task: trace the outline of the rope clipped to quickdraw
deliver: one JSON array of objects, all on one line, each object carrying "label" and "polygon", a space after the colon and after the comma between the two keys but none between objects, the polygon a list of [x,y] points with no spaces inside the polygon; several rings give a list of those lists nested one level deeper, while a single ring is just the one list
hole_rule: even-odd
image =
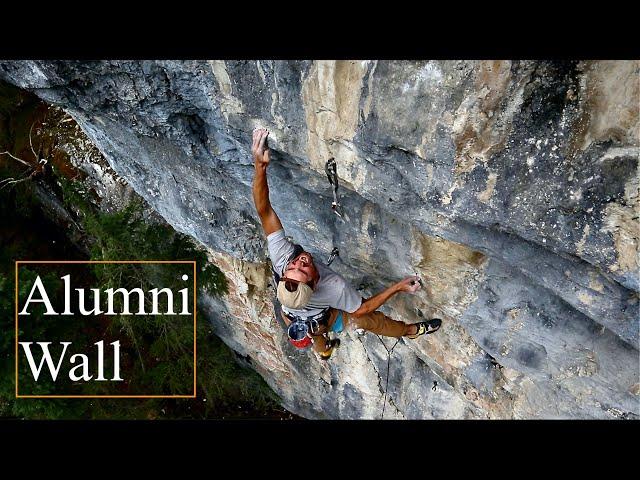
[{"label": "rope clipped to quickdraw", "polygon": [[[337,166],[335,160],[332,156],[325,164],[325,171],[328,178],[329,182],[333,188],[333,195],[332,210],[344,223],[346,215],[343,208],[338,200],[338,183]],[[387,361],[387,365],[386,382],[383,395],[383,405],[381,419],[384,419],[384,415],[386,407],[387,394],[389,378],[390,364],[391,355],[399,342],[399,337],[390,350],[379,335],[376,336],[382,344],[387,352],[388,356]],[[331,252],[327,264],[329,266],[336,256],[339,256],[339,251],[335,246]]]},{"label": "rope clipped to quickdraw", "polygon": [[[325,170],[330,184],[333,188],[333,196],[332,209],[344,223],[344,211],[338,200],[337,192],[338,186],[337,166],[334,158],[332,157],[325,163]],[[332,263],[336,256],[339,256],[339,251],[337,247],[334,247],[331,252],[326,264],[329,265]]]},{"label": "rope clipped to quickdraw", "polygon": [[338,183],[337,166],[334,158],[332,157],[325,163],[325,171],[327,175],[328,179],[330,183],[333,188],[333,196],[332,209],[341,220],[344,221],[345,214],[343,208],[338,201],[338,197],[337,193],[338,189]]},{"label": "rope clipped to quickdraw", "polygon": [[380,336],[376,334],[376,336],[382,344],[387,352],[388,356],[387,363],[386,382],[383,397],[383,405],[381,417],[381,420],[383,420],[386,406],[386,402],[388,387],[389,378],[390,362],[391,355],[393,351],[399,342],[400,338],[397,338],[394,344],[391,349],[388,348]]}]

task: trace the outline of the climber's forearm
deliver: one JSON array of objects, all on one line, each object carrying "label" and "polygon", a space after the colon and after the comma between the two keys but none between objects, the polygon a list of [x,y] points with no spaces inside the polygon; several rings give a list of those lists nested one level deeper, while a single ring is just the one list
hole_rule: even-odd
[{"label": "climber's forearm", "polygon": [[350,314],[356,317],[374,312],[387,301],[395,294],[401,291],[398,284],[394,284],[383,291],[363,301],[360,307],[356,311]]},{"label": "climber's forearm", "polygon": [[257,164],[253,182],[253,194],[254,202],[257,212],[260,217],[269,213],[272,209],[269,198],[269,190],[266,173],[266,166],[258,165]]},{"label": "climber's forearm", "polygon": [[254,203],[264,231],[268,235],[283,228],[280,220],[276,213],[272,207],[269,198],[269,191],[266,173],[266,165],[256,164],[253,186],[253,193]]}]

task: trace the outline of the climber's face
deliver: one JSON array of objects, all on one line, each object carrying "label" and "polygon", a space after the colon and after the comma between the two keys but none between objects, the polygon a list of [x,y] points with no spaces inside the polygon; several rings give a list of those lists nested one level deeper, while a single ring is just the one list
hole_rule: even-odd
[{"label": "climber's face", "polygon": [[313,257],[307,252],[302,252],[302,253],[289,262],[284,272],[284,277],[303,283],[309,284],[313,288],[315,285],[315,281],[318,277],[318,273],[313,261]]}]

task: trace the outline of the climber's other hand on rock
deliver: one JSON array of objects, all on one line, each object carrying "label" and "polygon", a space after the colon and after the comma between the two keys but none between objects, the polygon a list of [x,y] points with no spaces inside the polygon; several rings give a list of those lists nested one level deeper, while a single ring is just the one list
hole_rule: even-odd
[{"label": "climber's other hand on rock", "polygon": [[406,278],[398,283],[398,290],[404,292],[410,293],[414,293],[421,288],[421,284],[418,276],[412,276]]}]

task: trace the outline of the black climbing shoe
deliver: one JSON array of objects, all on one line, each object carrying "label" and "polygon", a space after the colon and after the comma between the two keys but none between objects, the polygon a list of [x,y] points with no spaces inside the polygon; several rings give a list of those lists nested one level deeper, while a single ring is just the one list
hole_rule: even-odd
[{"label": "black climbing shoe", "polygon": [[439,329],[442,323],[440,319],[435,318],[427,321],[420,322],[416,324],[418,328],[417,333],[413,335],[407,335],[408,338],[413,339],[417,338],[422,335],[427,334],[433,333]]},{"label": "black climbing shoe", "polygon": [[328,342],[330,346],[326,351],[320,354],[319,353],[321,360],[327,361],[335,350],[340,344],[340,339],[335,339]]}]

